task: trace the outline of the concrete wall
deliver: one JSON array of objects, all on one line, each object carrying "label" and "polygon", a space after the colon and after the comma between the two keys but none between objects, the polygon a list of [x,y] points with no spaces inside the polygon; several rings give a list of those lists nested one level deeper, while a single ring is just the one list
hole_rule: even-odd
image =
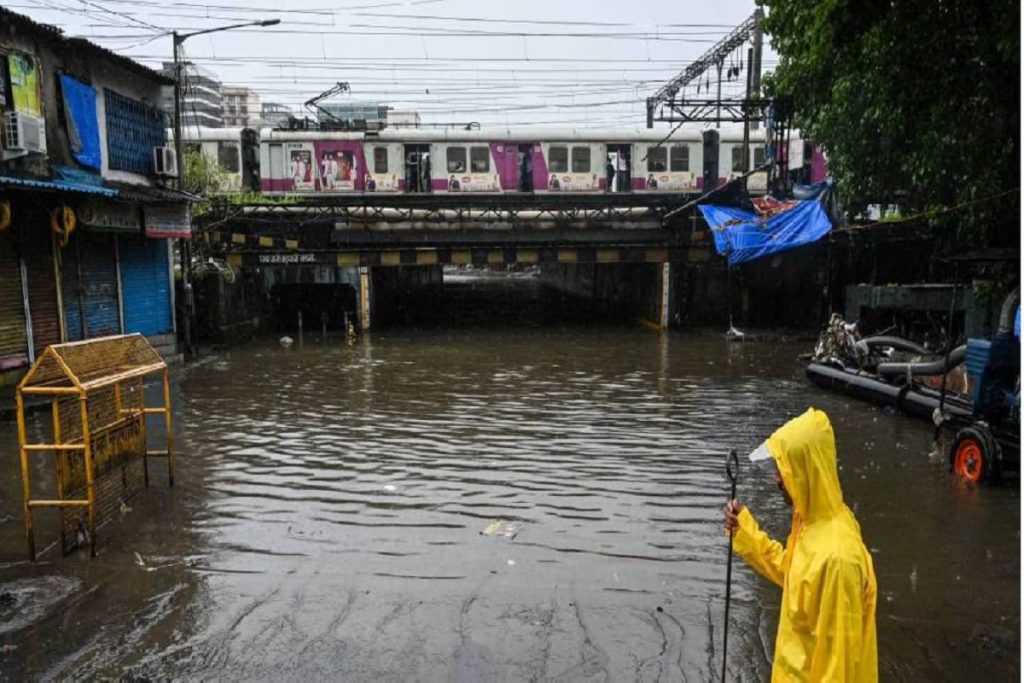
[{"label": "concrete wall", "polygon": [[[602,311],[609,317],[628,319],[641,319],[657,326],[662,316],[662,263],[567,264],[548,264],[541,267],[541,279],[544,284],[566,295],[598,303]],[[677,319],[677,312],[671,302],[668,318],[671,327]]]}]

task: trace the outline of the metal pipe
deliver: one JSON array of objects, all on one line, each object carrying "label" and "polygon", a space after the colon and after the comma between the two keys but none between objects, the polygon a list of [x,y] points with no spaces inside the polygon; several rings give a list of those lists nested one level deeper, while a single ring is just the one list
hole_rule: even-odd
[{"label": "metal pipe", "polygon": [[169,482],[169,486],[173,489],[174,483],[173,450],[173,442],[172,419],[169,380],[169,370],[165,368],[164,373],[164,392],[165,414],[166,438],[167,455]]},{"label": "metal pipe", "polygon": [[966,355],[966,345],[962,345],[948,352],[945,357],[931,361],[923,362],[902,362],[880,363],[877,368],[877,373],[881,375],[890,376],[910,375],[915,376],[927,376],[944,375],[952,369],[963,362]]},{"label": "metal pipe", "polygon": [[[58,499],[63,500],[65,495],[64,490],[64,475],[65,465],[62,452],[55,451],[56,478]],[[58,444],[62,443],[62,429],[60,421],[60,411],[59,398],[54,397],[52,401],[53,439],[54,443]],[[58,509],[59,523],[59,530],[62,552],[66,547],[65,516],[63,509]]]},{"label": "metal pipe", "polygon": [[58,508],[71,507],[86,507],[90,505],[89,500],[83,500],[73,499],[67,500],[63,499],[53,500],[48,500],[38,499],[29,501],[29,508],[42,507],[54,507]]},{"label": "metal pipe", "polygon": [[893,336],[874,336],[859,340],[856,344],[865,354],[871,346],[886,346],[911,352],[922,355],[928,355],[933,353],[921,345],[909,340]]},{"label": "metal pipe", "polygon": [[[731,528],[729,534],[726,585],[726,592],[723,637],[723,656],[721,682],[725,683],[726,679],[728,631],[729,625],[729,612],[731,597],[731,581],[734,532]],[[727,457],[726,472],[731,484],[730,496],[728,504],[729,506],[736,497],[736,489],[739,470],[739,460],[736,452],[733,448]]]},{"label": "metal pipe", "polygon": [[[944,365],[948,370],[952,348],[953,319],[959,286],[958,272],[954,271],[954,285],[951,298],[948,318],[945,361]],[[937,410],[938,412],[934,419],[936,426],[936,439],[939,435],[938,432],[941,425],[944,420],[944,409],[947,379],[943,377]]]},{"label": "metal pipe", "polygon": [[88,416],[88,399],[86,395],[82,395],[79,400],[83,442],[84,446],[84,458],[88,508],[88,526],[91,557],[96,557],[96,514],[94,476]]},{"label": "metal pipe", "polygon": [[31,495],[27,452],[25,448],[26,434],[24,415],[24,403],[20,388],[16,394],[17,424],[19,442],[20,462],[22,476],[23,504],[26,528],[26,535],[30,561],[36,561],[32,511],[29,504]]}]

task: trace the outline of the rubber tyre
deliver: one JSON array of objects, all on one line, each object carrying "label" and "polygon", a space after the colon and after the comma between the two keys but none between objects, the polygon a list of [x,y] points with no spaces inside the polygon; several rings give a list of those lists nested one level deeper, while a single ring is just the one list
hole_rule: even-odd
[{"label": "rubber tyre", "polygon": [[973,425],[962,429],[957,434],[950,450],[950,468],[955,477],[967,482],[977,484],[983,483],[988,484],[998,482],[1001,472],[1001,454],[998,444],[987,429],[980,425]]}]

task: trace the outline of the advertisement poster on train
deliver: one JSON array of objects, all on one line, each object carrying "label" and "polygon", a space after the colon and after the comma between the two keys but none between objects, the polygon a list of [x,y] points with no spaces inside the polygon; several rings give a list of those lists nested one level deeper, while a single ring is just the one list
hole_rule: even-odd
[{"label": "advertisement poster on train", "polygon": [[320,181],[317,189],[322,192],[354,191],[362,189],[362,175],[366,170],[361,144],[356,141],[326,141],[319,142],[314,145]]},{"label": "advertisement poster on train", "polygon": [[548,181],[547,190],[553,192],[566,191],[570,192],[593,191],[599,189],[599,180],[596,174],[577,174],[561,173],[563,174],[551,173]]},{"label": "advertisement poster on train", "polygon": [[314,181],[315,171],[312,160],[312,152],[307,149],[289,149],[290,167],[290,176],[292,180],[293,190],[298,191],[312,191],[314,188]]}]

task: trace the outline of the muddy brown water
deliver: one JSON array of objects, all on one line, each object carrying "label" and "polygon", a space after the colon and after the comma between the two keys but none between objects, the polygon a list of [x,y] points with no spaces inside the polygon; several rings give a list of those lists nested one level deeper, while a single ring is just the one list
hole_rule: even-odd
[{"label": "muddy brown water", "polygon": [[[944,464],[933,457],[930,426],[819,390],[806,383],[794,359],[808,344],[764,343],[728,344],[719,338],[621,328],[547,328],[501,330],[445,329],[377,331],[351,348],[335,338],[282,348],[273,338],[215,355],[172,374],[179,456],[176,488],[169,492],[160,473],[117,522],[101,530],[99,556],[46,554],[36,566],[25,562],[15,431],[11,422],[0,423],[0,582],[0,671],[5,679],[139,676],[229,680],[710,680],[720,667],[726,549],[720,517],[726,494],[724,452],[752,448],[780,423],[811,405],[827,410],[835,425],[844,491],[874,556],[879,584],[878,638],[884,680],[1007,680],[1019,677],[1019,486],[970,490],[951,483]],[[737,563],[729,645],[731,679],[767,680],[781,593]],[[774,534],[785,536],[789,515],[769,477],[743,471],[739,496]]]}]

